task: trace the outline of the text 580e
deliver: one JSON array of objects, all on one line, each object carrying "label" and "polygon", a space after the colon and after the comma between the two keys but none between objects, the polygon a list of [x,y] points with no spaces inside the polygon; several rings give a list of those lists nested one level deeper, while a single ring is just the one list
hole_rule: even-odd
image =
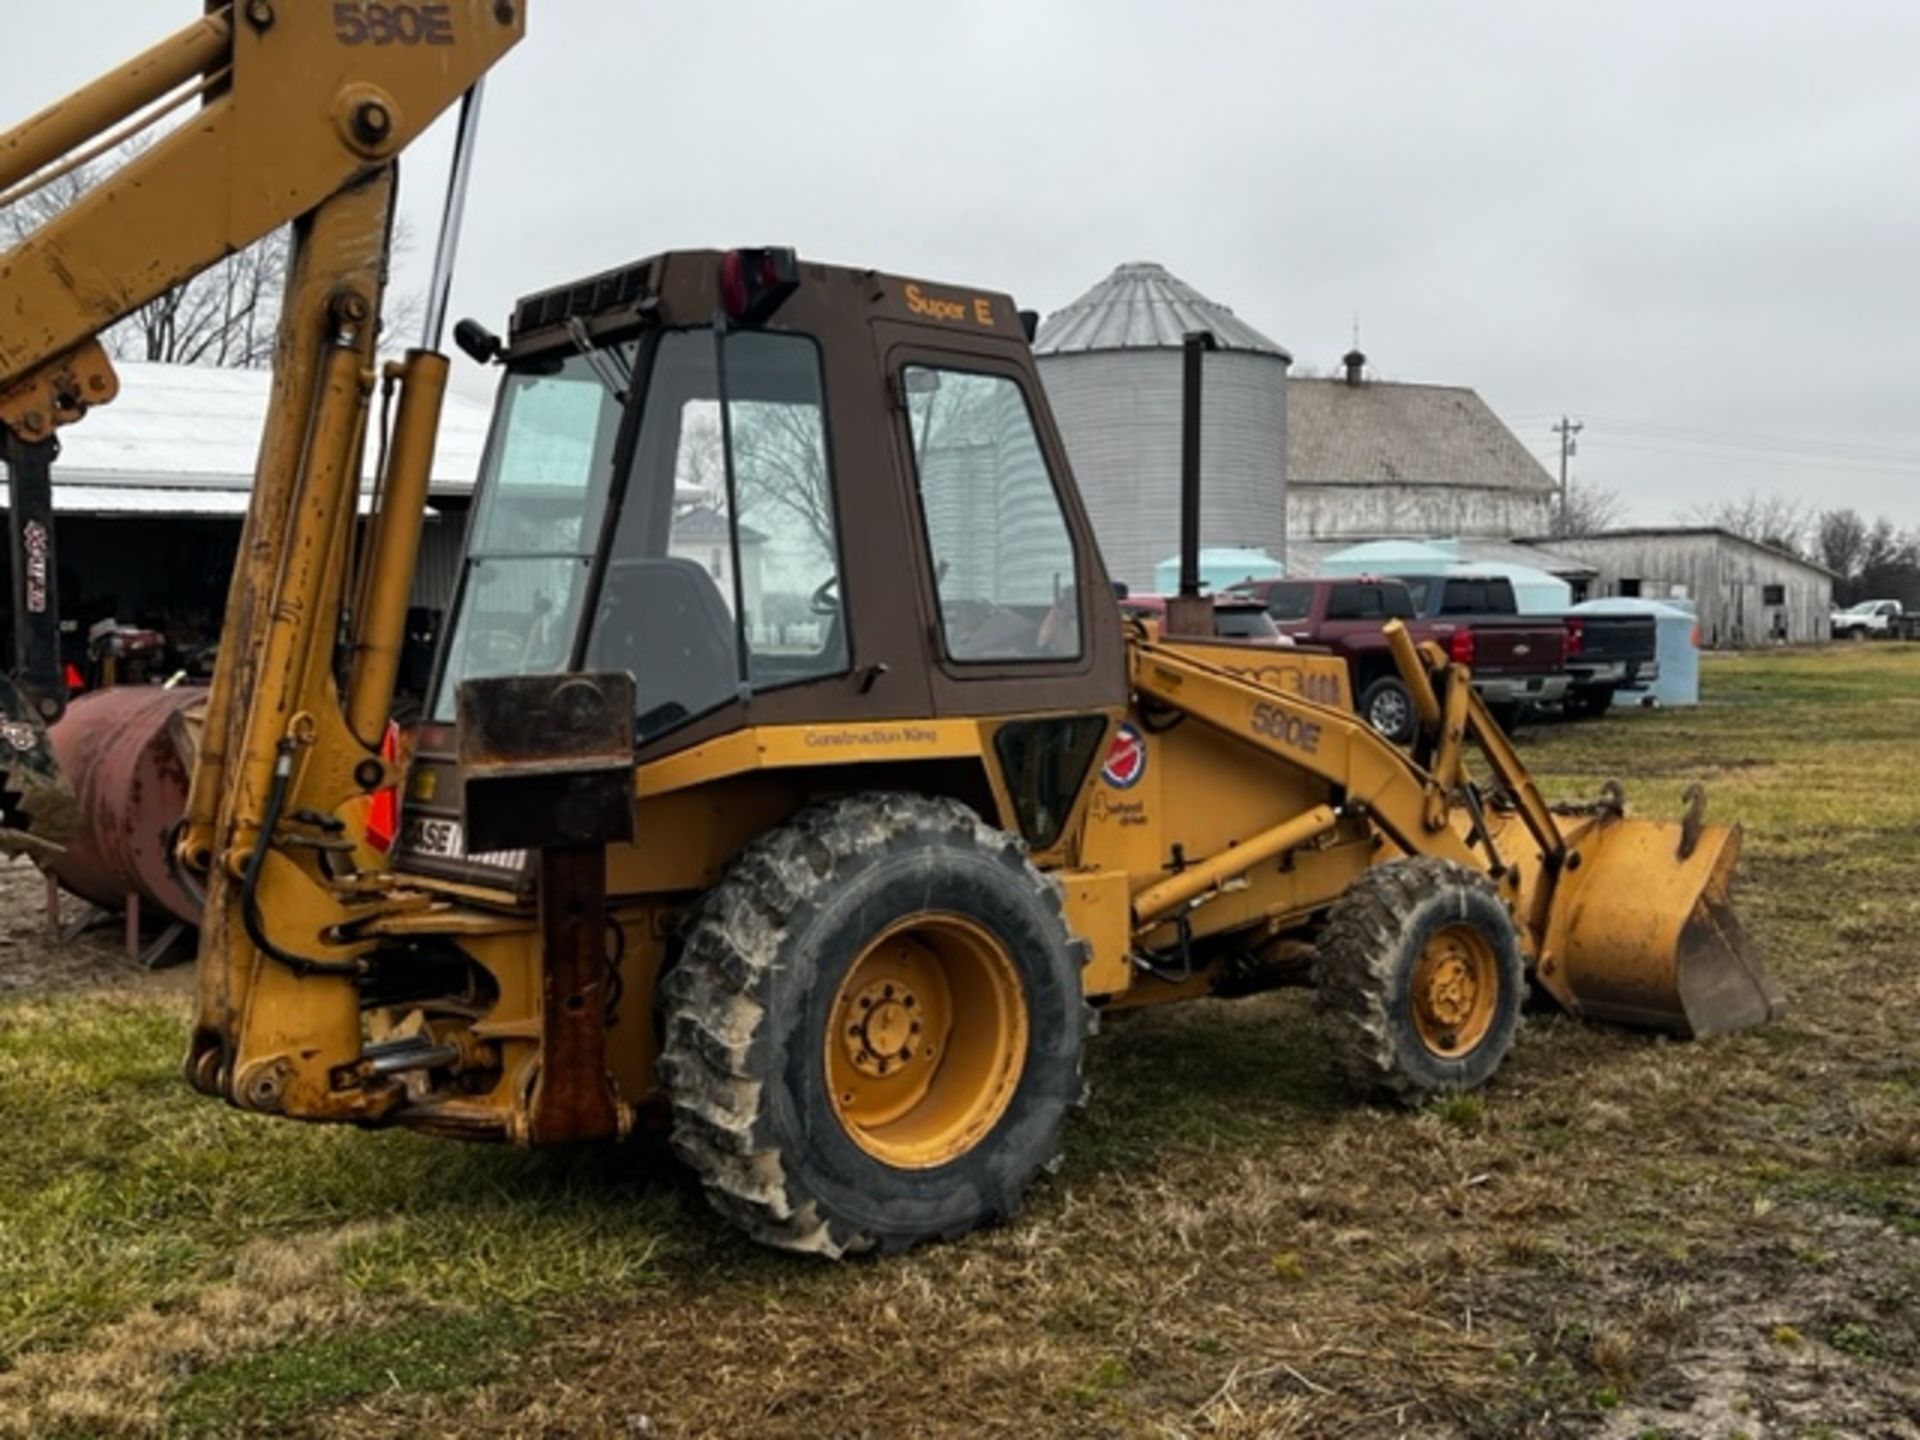
[{"label": "text 580e", "polygon": [[427,4],[423,5],[366,3],[353,0],[333,6],[337,39],[344,45],[416,45],[451,46],[454,40],[451,6],[445,4]]}]

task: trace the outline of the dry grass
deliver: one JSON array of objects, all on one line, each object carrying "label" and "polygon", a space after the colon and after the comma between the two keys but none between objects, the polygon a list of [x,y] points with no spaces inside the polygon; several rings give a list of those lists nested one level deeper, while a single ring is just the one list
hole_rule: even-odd
[{"label": "dry grass", "polygon": [[[1748,823],[1743,908],[1796,1006],[1779,1027],[1695,1047],[1538,1016],[1487,1093],[1416,1114],[1350,1107],[1330,1084],[1303,996],[1186,1007],[1110,1026],[1092,1056],[1094,1103],[1072,1137],[1070,1161],[1018,1225],[895,1262],[826,1268],[766,1255],[725,1233],[652,1157],[531,1157],[250,1122],[177,1095],[169,1077],[179,1002],[142,993],[106,1003],[30,995],[0,1007],[0,1098],[22,1140],[0,1168],[0,1277],[35,1294],[31,1327],[0,1317],[0,1413],[21,1433],[251,1432],[326,1435],[1025,1435],[1222,1436],[1920,1435],[1920,1049],[1913,935],[1920,929],[1920,789],[1902,772],[1920,752],[1920,648],[1868,646],[1713,662],[1706,708],[1539,732],[1526,747],[1553,794],[1576,795],[1617,774],[1642,809],[1672,809],[1687,778],[1709,771],[1715,811]],[[62,1092],[56,1119],[14,1124],[34,1090]]]}]

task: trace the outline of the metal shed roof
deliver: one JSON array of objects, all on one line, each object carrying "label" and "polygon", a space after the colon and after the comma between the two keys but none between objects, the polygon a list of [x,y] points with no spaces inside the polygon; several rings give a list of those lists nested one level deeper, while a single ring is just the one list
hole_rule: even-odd
[{"label": "metal shed roof", "polygon": [[[103,517],[162,516],[177,518],[244,518],[251,499],[249,491],[230,488],[206,489],[171,486],[124,486],[86,483],[73,485],[57,484],[52,488],[54,514]],[[363,493],[358,504],[358,512],[364,517],[372,512],[372,495]],[[0,515],[9,509],[9,495],[0,487]],[[430,505],[428,515],[437,513]]]},{"label": "metal shed roof", "polygon": [[[57,490],[78,503],[86,498],[70,493],[94,487],[180,496],[179,503],[126,499],[122,510],[106,510],[104,502],[67,504],[56,492],[56,510],[99,513],[205,514],[243,513],[253,477],[269,401],[271,373],[116,361],[122,385],[119,397],[61,432],[61,454],[56,466]],[[446,399],[431,480],[433,494],[464,495],[473,488],[488,431],[489,407],[451,393]],[[212,491],[240,492],[238,510],[195,508],[210,503],[195,496]]]},{"label": "metal shed roof", "polygon": [[1050,315],[1039,329],[1033,348],[1040,355],[1113,350],[1180,348],[1185,333],[1211,330],[1221,349],[1259,353],[1290,361],[1290,352],[1239,318],[1226,306],[1211,300],[1155,262],[1124,263],[1079,298]]}]

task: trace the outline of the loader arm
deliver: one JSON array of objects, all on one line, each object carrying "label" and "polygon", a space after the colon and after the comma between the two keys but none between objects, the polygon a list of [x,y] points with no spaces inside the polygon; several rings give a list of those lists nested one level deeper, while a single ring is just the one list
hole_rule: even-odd
[{"label": "loader arm", "polygon": [[[523,0],[376,5],[247,0],[212,6],[200,21],[0,137],[0,204],[19,198],[185,103],[200,104],[194,119],[166,133],[0,259],[0,435],[17,476],[43,474],[59,432],[118,389],[99,334],[160,295],[285,224],[294,230],[266,427],[224,623],[180,854],[207,878],[198,1021],[188,1070],[200,1087],[270,1109],[298,1095],[329,1111],[328,1066],[357,1054],[356,950],[337,938],[381,888],[340,883],[342,805],[396,778],[376,751],[388,707],[447,366],[430,342],[392,370],[402,384],[391,459],[357,589],[348,564],[391,239],[397,156],[523,38]],[[345,693],[336,678],[336,631],[358,595]],[[307,1043],[289,1060],[272,1040],[292,1025],[292,1005]],[[274,1055],[249,1068],[250,1035]]]},{"label": "loader arm", "polygon": [[1165,644],[1136,642],[1131,648],[1132,680],[1136,694],[1174,709],[1321,778],[1332,787],[1338,807],[1363,816],[1405,856],[1431,855],[1492,872],[1503,884],[1511,905],[1518,906],[1523,871],[1514,865],[1496,866],[1452,825],[1452,789],[1459,781],[1457,759],[1452,777],[1424,769],[1409,754],[1380,735],[1361,715],[1250,681]]},{"label": "loader arm", "polygon": [[[1777,1018],[1785,1004],[1745,936],[1729,899],[1740,843],[1739,828],[1702,822],[1703,797],[1680,824],[1628,818],[1617,795],[1562,817],[1550,809],[1511,743],[1472,691],[1470,674],[1432,648],[1417,651],[1403,632],[1389,638],[1423,724],[1413,755],[1380,736],[1360,715],[1255,683],[1154,639],[1132,645],[1132,686],[1143,703],[1166,707],[1309,772],[1332,786],[1334,806],[1360,815],[1402,855],[1441,858],[1488,874],[1511,916],[1535,982],[1569,1013],[1701,1037]],[[1464,767],[1469,742],[1479,749],[1498,788],[1500,809],[1493,812]],[[1234,867],[1230,853],[1195,868],[1208,875]]]}]

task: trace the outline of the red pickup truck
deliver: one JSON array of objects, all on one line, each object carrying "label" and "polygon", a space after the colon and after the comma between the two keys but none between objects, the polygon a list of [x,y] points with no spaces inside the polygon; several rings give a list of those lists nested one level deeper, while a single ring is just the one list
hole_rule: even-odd
[{"label": "red pickup truck", "polygon": [[[1322,646],[1347,659],[1358,711],[1382,734],[1402,744],[1414,737],[1416,722],[1412,701],[1399,677],[1383,632],[1386,620],[1400,619],[1416,642],[1433,640],[1471,670],[1474,686],[1503,726],[1510,729],[1527,702],[1552,703],[1564,696],[1568,682],[1565,670],[1567,631],[1562,620],[1469,616],[1421,617],[1407,582],[1395,579],[1356,578],[1252,581],[1234,587],[1234,592],[1262,599],[1280,631],[1300,643]],[[1438,605],[1446,597],[1425,592]]]}]

